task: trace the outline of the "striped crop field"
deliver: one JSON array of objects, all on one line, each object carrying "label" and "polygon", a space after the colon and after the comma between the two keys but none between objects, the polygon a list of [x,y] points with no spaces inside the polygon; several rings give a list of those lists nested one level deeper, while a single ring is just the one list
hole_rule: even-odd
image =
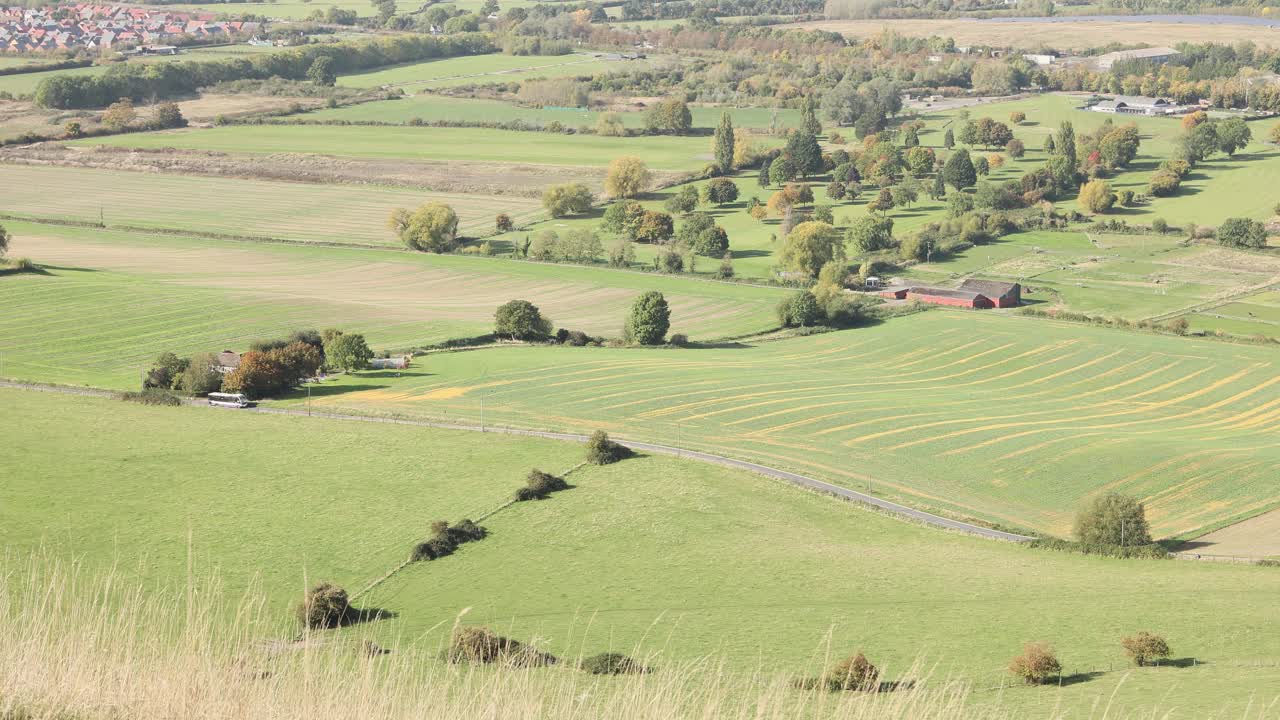
[{"label": "striped crop field", "polygon": [[141,367],[163,351],[185,353],[244,348],[254,339],[277,336],[301,327],[343,327],[364,332],[375,349],[398,349],[491,332],[495,307],[516,297],[536,303],[557,326],[608,336],[619,335],[629,304],[644,289],[661,289],[672,304],[674,323],[691,337],[708,339],[761,332],[775,326],[774,307],[783,294],[781,290],[602,269],[454,255],[440,256],[374,250],[227,242],[6,222],[14,236],[13,253],[40,259],[48,274],[0,275],[0,301],[7,310],[0,319],[0,377],[132,388]]},{"label": "striped crop field", "polygon": [[401,244],[386,222],[392,210],[401,207],[414,208],[432,199],[449,204],[459,216],[461,232],[480,233],[491,230],[496,213],[506,212],[522,223],[542,210],[536,199],[457,193],[433,193],[393,188],[174,175],[78,168],[0,165],[0,183],[6,190],[0,197],[0,212],[22,216],[96,222],[102,219],[106,224],[271,237],[299,241],[397,245]]},{"label": "striped crop field", "polygon": [[1141,497],[1157,535],[1173,536],[1275,507],[1274,469],[1280,460],[1280,374],[1274,349],[1214,341],[1153,335],[991,314],[931,311],[870,328],[752,346],[674,351],[544,348],[497,349],[465,357],[430,358],[430,376],[388,383],[389,387],[331,395],[324,401],[343,408],[425,416],[478,417],[483,403],[489,423],[585,430],[600,427],[631,438],[656,440],[736,456],[811,474],[839,484],[981,520],[1068,536],[1074,511],[1085,499],[1110,489]]}]

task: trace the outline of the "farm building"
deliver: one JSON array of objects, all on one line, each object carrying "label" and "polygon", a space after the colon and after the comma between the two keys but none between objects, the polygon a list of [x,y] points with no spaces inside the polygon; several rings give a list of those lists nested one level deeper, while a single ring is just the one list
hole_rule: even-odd
[{"label": "farm building", "polygon": [[406,369],[409,365],[409,356],[404,356],[383,358],[372,358],[369,362],[370,369]]},{"label": "farm building", "polygon": [[1162,64],[1181,54],[1178,50],[1167,47],[1153,47],[1131,50],[1125,50],[1108,53],[1098,56],[1095,60],[1097,67],[1102,70],[1110,70],[1116,62],[1135,60],[1141,60],[1158,64]]},{"label": "farm building", "polygon": [[970,278],[961,283],[959,290],[979,293],[991,299],[998,308],[1018,307],[1021,303],[1021,287],[1019,283],[1014,283]]},{"label": "farm building", "polygon": [[1151,116],[1171,114],[1182,111],[1181,107],[1164,98],[1156,98],[1140,96],[1117,96],[1112,99],[1095,104],[1091,109],[1097,112]]},{"label": "farm building", "polygon": [[984,294],[967,290],[927,287],[912,287],[907,292],[905,298],[931,304],[978,309],[989,309],[995,307],[995,303]]}]

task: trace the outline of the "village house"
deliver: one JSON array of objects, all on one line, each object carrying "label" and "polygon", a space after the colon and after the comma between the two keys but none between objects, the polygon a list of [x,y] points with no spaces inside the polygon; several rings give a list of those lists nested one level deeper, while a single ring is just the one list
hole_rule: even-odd
[{"label": "village house", "polygon": [[167,42],[156,54],[177,54],[178,49],[171,43],[179,37],[218,39],[231,39],[242,34],[252,34],[263,27],[258,22],[218,21],[212,13],[175,12],[113,5],[76,4],[31,8],[14,6],[0,7],[0,52],[18,53],[85,50],[89,51],[122,47],[138,47]]}]

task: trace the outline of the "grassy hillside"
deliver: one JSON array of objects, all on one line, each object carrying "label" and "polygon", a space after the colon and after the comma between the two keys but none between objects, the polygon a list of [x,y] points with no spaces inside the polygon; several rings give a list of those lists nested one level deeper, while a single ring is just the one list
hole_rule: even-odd
[{"label": "grassy hillside", "polygon": [[[1209,671],[1167,670],[1105,673],[1063,689],[1009,690],[998,701],[1032,708],[1056,701],[1077,708],[1122,686],[1120,706],[1174,700],[1179,711],[1242,706],[1248,691],[1264,691],[1275,669],[1226,671],[1240,661],[1278,660],[1271,636],[1272,597],[1280,590],[1280,575],[1271,569],[1190,563],[1118,561],[1042,552],[920,528],[743,473],[671,458],[643,457],[605,468],[589,467],[569,477],[575,487],[543,502],[517,504],[484,522],[493,534],[445,559],[411,566],[358,604],[391,610],[398,616],[351,629],[394,648],[435,647],[464,607],[466,623],[487,624],[560,653],[641,647],[666,666],[711,654],[724,657],[730,670],[802,671],[821,661],[828,643],[837,652],[859,649],[900,673],[921,654],[940,664],[934,672],[999,686],[1003,664],[1025,640],[1046,639],[1056,644],[1069,672],[1120,667],[1119,636],[1144,627],[1165,633],[1177,656],[1208,663]],[[0,461],[9,482],[0,488],[0,545],[20,553],[41,543],[56,556],[80,555],[91,570],[119,561],[119,572],[153,586],[183,586],[190,561],[198,579],[217,573],[233,597],[254,581],[268,597],[267,611],[279,618],[306,580],[329,579],[353,589],[395,565],[433,519],[473,515],[503,501],[532,464],[556,472],[579,461],[577,444],[407,427],[189,408],[149,408],[108,400],[0,390],[7,412],[0,424],[11,450]]]},{"label": "grassy hillside", "polygon": [[15,236],[13,254],[33,257],[48,267],[45,274],[0,276],[0,300],[9,310],[0,321],[1,376],[133,388],[140,368],[164,350],[186,353],[232,348],[244,350],[252,339],[285,334],[300,327],[344,327],[365,332],[376,349],[397,349],[492,332],[495,307],[516,297],[534,302],[558,326],[614,337],[619,335],[630,303],[644,290],[659,289],[670,299],[675,320],[693,338],[711,339],[756,333],[776,327],[774,308],[784,291],[632,272],[455,255],[444,256],[367,250],[222,242],[11,222],[4,223]]},{"label": "grassy hillside", "polygon": [[968,516],[1067,536],[1074,511],[1084,500],[1107,489],[1143,497],[1156,533],[1170,536],[1277,505],[1269,471],[1280,449],[1273,436],[1280,419],[1280,381],[1272,348],[1119,331],[991,314],[941,310],[897,319],[877,327],[754,346],[677,351],[535,348],[486,351],[471,357],[431,358],[431,377],[387,381],[386,387],[331,396],[326,404],[375,412],[477,418],[483,399],[490,422],[582,429],[603,426],[615,432],[716,451],[815,474],[828,480]]}]

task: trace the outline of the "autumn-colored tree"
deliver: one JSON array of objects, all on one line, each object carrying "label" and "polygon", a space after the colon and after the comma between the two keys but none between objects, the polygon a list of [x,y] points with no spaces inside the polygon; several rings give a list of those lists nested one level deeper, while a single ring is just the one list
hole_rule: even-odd
[{"label": "autumn-colored tree", "polygon": [[116,131],[129,127],[135,121],[137,114],[131,99],[126,97],[108,106],[101,118],[101,123]]},{"label": "autumn-colored tree", "polygon": [[1134,635],[1123,638],[1121,644],[1126,653],[1139,668],[1151,661],[1170,657],[1170,648],[1163,637],[1145,631],[1141,631]]},{"label": "autumn-colored tree", "polygon": [[1078,200],[1081,207],[1094,214],[1106,213],[1112,207],[1116,199],[1111,190],[1109,183],[1103,180],[1093,180],[1083,185],[1080,190]]},{"label": "autumn-colored tree", "polygon": [[810,221],[799,224],[787,234],[780,256],[780,262],[788,270],[805,273],[811,276],[816,276],[825,264],[834,260],[842,260],[845,256],[844,242],[839,233],[830,225],[820,222]]},{"label": "autumn-colored tree", "polygon": [[1011,673],[1021,678],[1028,684],[1042,684],[1050,677],[1061,672],[1061,666],[1052,647],[1045,642],[1033,642],[1024,645],[1023,654],[1017,656],[1011,660],[1008,668]]},{"label": "autumn-colored tree", "polygon": [[636,156],[622,156],[613,160],[608,167],[605,183],[606,192],[613,197],[622,198],[631,198],[645,191],[649,186],[651,179],[651,174],[643,160]]}]

